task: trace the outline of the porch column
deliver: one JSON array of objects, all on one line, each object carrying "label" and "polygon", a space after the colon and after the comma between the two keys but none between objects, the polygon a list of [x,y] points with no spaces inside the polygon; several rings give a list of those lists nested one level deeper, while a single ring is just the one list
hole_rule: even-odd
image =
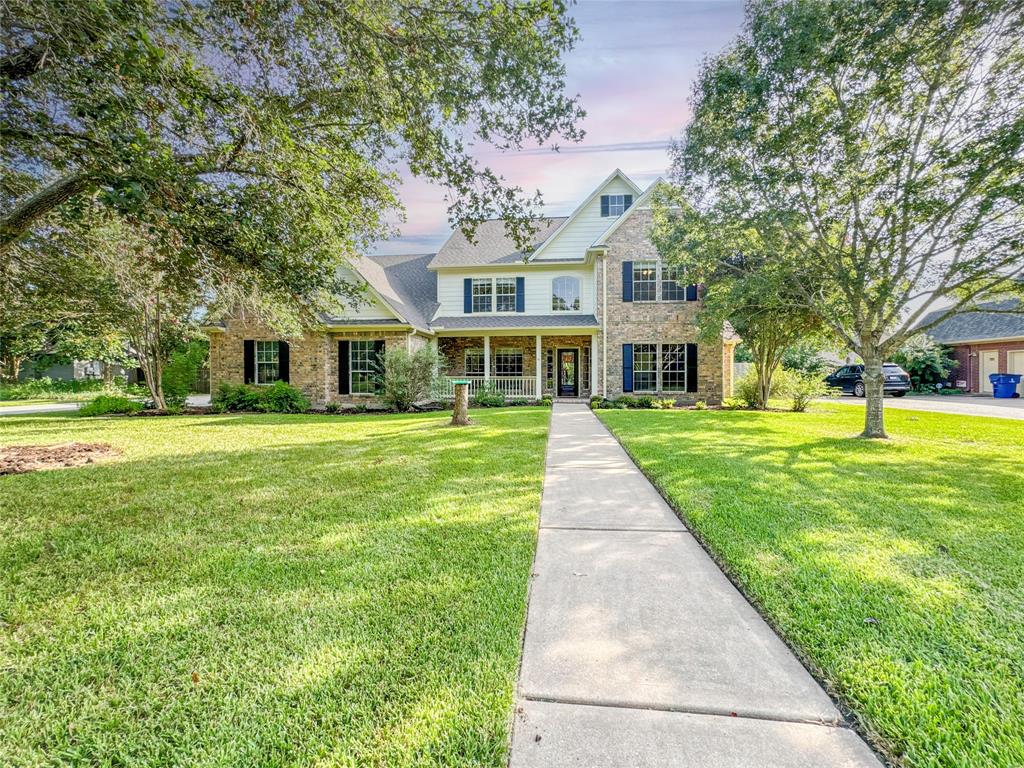
[{"label": "porch column", "polygon": [[485,334],[484,339],[484,379],[485,385],[489,383],[491,372],[490,363],[491,359],[490,344],[490,336]]},{"label": "porch column", "polygon": [[[591,397],[595,396],[598,391],[598,356],[597,333],[592,333],[591,338],[590,369],[590,387]],[[604,363],[602,358],[601,362],[602,368]]]},{"label": "porch column", "polygon": [[543,396],[542,389],[542,377],[541,373],[542,357],[542,336],[538,333],[535,338],[535,398],[539,400]]}]

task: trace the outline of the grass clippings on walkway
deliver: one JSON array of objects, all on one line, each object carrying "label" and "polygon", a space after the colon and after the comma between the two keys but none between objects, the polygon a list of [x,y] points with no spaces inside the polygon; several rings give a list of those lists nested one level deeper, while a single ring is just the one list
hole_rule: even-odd
[{"label": "grass clippings on walkway", "polygon": [[504,766],[528,580],[534,549],[549,409],[518,408],[474,412],[475,427],[449,429],[446,414],[336,418],[317,416],[222,416],[95,420],[61,417],[22,417],[0,423],[0,444],[106,442],[123,454],[113,463],[0,477],[0,765],[157,765]]},{"label": "grass clippings on walkway", "polygon": [[862,410],[825,404],[808,414],[713,411],[602,411],[598,414],[793,647],[804,656],[900,766],[916,768],[1009,768],[1024,765],[1024,430],[1015,421],[891,410],[886,415],[891,441],[867,441],[851,437],[862,429]]}]

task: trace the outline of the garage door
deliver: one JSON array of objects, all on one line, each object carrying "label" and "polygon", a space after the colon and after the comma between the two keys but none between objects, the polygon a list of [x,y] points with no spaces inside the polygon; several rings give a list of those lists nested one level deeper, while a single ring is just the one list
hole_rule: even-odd
[{"label": "garage door", "polygon": [[[1024,375],[1024,350],[1008,351],[1008,372],[1020,374]],[[1024,398],[1024,379],[1019,386],[1019,390]]]}]

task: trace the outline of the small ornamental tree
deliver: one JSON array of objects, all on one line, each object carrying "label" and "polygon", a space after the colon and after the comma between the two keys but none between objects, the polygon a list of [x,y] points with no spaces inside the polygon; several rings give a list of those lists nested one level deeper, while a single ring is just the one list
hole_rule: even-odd
[{"label": "small ornamental tree", "polygon": [[1018,0],[940,0],[908,3],[904,0],[751,0],[743,33],[728,49],[706,61],[694,89],[692,121],[673,153],[673,193],[664,195],[655,215],[662,250],[705,280],[754,240],[776,279],[783,280],[795,310],[811,312],[863,361],[867,401],[863,437],[885,437],[882,363],[914,333],[929,330],[921,321],[937,303],[951,305],[937,322],[974,309],[987,295],[1021,289],[1024,263],[1024,14]]}]

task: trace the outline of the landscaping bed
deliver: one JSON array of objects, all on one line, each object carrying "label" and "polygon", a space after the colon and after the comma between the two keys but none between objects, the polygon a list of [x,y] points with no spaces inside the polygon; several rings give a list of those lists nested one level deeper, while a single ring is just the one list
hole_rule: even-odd
[{"label": "landscaping bed", "polygon": [[472,427],[449,430],[445,413],[330,418],[308,415],[230,415],[152,419],[31,416],[0,423],[0,445],[66,442],[105,443],[122,454],[118,462],[0,477],[0,700],[4,701],[0,753],[7,764],[172,765],[504,766],[530,569],[534,551],[549,410],[521,408],[478,411]]},{"label": "landscaping bed", "polygon": [[869,441],[853,438],[862,429],[863,411],[824,403],[806,414],[727,411],[601,411],[597,413],[744,591],[839,700],[854,711],[864,732],[899,765],[914,768],[1001,768],[1024,765],[1024,530],[1022,519],[1024,448],[1019,421],[893,410],[885,414],[891,441]]}]

